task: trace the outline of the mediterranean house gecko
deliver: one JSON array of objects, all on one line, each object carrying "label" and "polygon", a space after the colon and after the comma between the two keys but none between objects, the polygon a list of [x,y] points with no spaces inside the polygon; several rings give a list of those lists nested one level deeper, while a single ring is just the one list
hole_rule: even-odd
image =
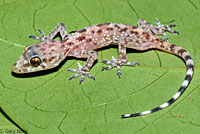
[{"label": "mediterranean house gecko", "polygon": [[[95,50],[107,46],[111,44],[118,45],[119,51],[119,59],[115,59],[113,56],[111,61],[107,60],[102,60],[105,64],[109,64],[111,66],[103,67],[103,70],[107,71],[113,68],[113,67],[117,67],[117,74],[120,79],[121,73],[120,66],[135,66],[139,65],[139,62],[127,62],[126,52],[126,48],[130,48],[138,50],[145,50],[156,49],[179,56],[185,61],[187,69],[185,78],[180,88],[169,101],[153,109],[138,113],[132,114],[126,114],[122,115],[122,118],[134,117],[138,116],[145,115],[155,112],[167,107],[177,100],[182,94],[185,90],[191,81],[194,69],[194,63],[191,56],[187,51],[180,47],[169,43],[167,35],[164,33],[167,31],[173,34],[180,34],[176,31],[171,29],[176,25],[172,24],[168,26],[162,24],[156,19],[157,26],[154,26],[144,20],[140,19],[138,21],[138,26],[133,26],[126,24],[109,23],[101,24],[94,25],[74,32],[73,34],[67,35],[66,29],[63,23],[58,24],[52,32],[47,36],[45,36],[44,32],[40,30],[39,31],[43,38],[36,36],[30,35],[29,37],[41,41],[34,45],[27,46],[24,50],[23,54],[12,67],[12,71],[15,73],[27,73],[40,71],[50,69],[55,67],[59,65],[66,57],[70,56],[78,58],[86,58],[87,60],[83,68],[78,62],[78,69],[67,69],[71,72],[76,72],[76,74],[69,78],[71,80],[81,76],[80,85],[84,80],[86,76],[95,81],[95,77],[90,74],[89,72],[94,62],[97,58],[98,54]],[[57,33],[60,33],[62,40],[53,40],[53,39]],[[159,35],[164,36],[164,40],[157,36]]]}]

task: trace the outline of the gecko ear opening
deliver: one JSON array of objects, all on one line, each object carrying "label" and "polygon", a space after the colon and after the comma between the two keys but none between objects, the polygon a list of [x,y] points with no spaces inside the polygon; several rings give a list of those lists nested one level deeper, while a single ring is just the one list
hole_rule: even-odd
[{"label": "gecko ear opening", "polygon": [[42,62],[41,58],[38,56],[34,56],[36,57],[32,57],[29,62],[31,66],[36,67],[38,67]]}]

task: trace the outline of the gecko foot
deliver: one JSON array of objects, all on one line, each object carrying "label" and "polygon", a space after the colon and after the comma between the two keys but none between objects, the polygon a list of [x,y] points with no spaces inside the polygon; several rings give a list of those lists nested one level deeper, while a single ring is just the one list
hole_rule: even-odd
[{"label": "gecko foot", "polygon": [[111,65],[107,67],[103,67],[102,70],[105,71],[111,70],[113,67],[117,67],[117,74],[120,79],[121,73],[122,75],[120,67],[124,65],[129,66],[136,66],[140,64],[139,62],[124,62],[120,60],[114,58],[114,56],[112,56],[112,60],[111,61],[102,59],[102,60],[104,63],[105,64]]},{"label": "gecko foot", "polygon": [[42,37],[35,36],[31,35],[29,35],[29,39],[30,38],[37,40],[43,41],[48,40],[47,36],[45,36],[45,34],[41,29],[37,30],[39,31]]},{"label": "gecko foot", "polygon": [[91,79],[95,80],[95,77],[91,75],[88,71],[83,70],[83,68],[78,62],[78,69],[68,69],[68,71],[73,72],[77,72],[77,73],[69,78],[69,80],[77,78],[78,76],[82,76],[81,77],[79,84],[80,84],[85,80],[85,76],[89,77]]},{"label": "gecko foot", "polygon": [[165,25],[161,24],[161,23],[158,19],[157,17],[156,20],[157,27],[161,33],[164,37],[165,41],[169,41],[167,40],[169,39],[165,32],[165,31],[169,31],[167,32],[174,34],[179,34],[179,32],[171,29],[177,25],[175,24]]}]

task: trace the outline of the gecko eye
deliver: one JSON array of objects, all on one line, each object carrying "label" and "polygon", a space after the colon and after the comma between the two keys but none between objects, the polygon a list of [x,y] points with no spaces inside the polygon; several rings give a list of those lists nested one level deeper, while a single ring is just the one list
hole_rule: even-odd
[{"label": "gecko eye", "polygon": [[30,60],[30,62],[31,66],[36,67],[37,67],[42,63],[42,59],[41,61],[40,57],[36,56],[37,57],[32,57]]}]

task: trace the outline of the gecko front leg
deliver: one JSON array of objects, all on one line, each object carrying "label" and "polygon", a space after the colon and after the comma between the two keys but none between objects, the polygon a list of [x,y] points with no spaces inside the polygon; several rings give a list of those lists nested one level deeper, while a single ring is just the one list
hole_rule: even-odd
[{"label": "gecko front leg", "polygon": [[67,70],[71,72],[75,72],[78,73],[69,78],[69,80],[77,78],[79,76],[81,76],[80,83],[80,84],[84,81],[85,77],[86,76],[90,78],[91,79],[95,80],[95,77],[90,74],[89,72],[94,62],[97,58],[98,54],[96,51],[90,50],[80,50],[69,54],[69,56],[71,56],[79,58],[87,58],[87,60],[84,66],[82,67],[78,62],[78,69],[69,69]]},{"label": "gecko front leg", "polygon": [[64,40],[67,35],[66,28],[64,23],[59,23],[54,29],[48,36],[45,36],[45,33],[41,30],[39,28],[38,32],[39,31],[41,35],[41,37],[30,35],[28,36],[31,38],[37,40],[44,41],[49,40],[53,40],[54,36],[55,37],[59,32],[61,36],[61,39]]},{"label": "gecko front leg", "polygon": [[124,65],[129,66],[135,66],[139,65],[139,62],[127,62],[126,53],[126,47],[124,42],[120,42],[122,43],[119,43],[119,59],[115,59],[113,55],[112,58],[112,60],[111,61],[102,59],[102,62],[103,60],[104,64],[108,64],[111,66],[105,67],[104,67],[101,69],[107,71],[112,69],[113,67],[117,67],[117,74],[120,79],[121,73],[122,75],[120,67]]}]

